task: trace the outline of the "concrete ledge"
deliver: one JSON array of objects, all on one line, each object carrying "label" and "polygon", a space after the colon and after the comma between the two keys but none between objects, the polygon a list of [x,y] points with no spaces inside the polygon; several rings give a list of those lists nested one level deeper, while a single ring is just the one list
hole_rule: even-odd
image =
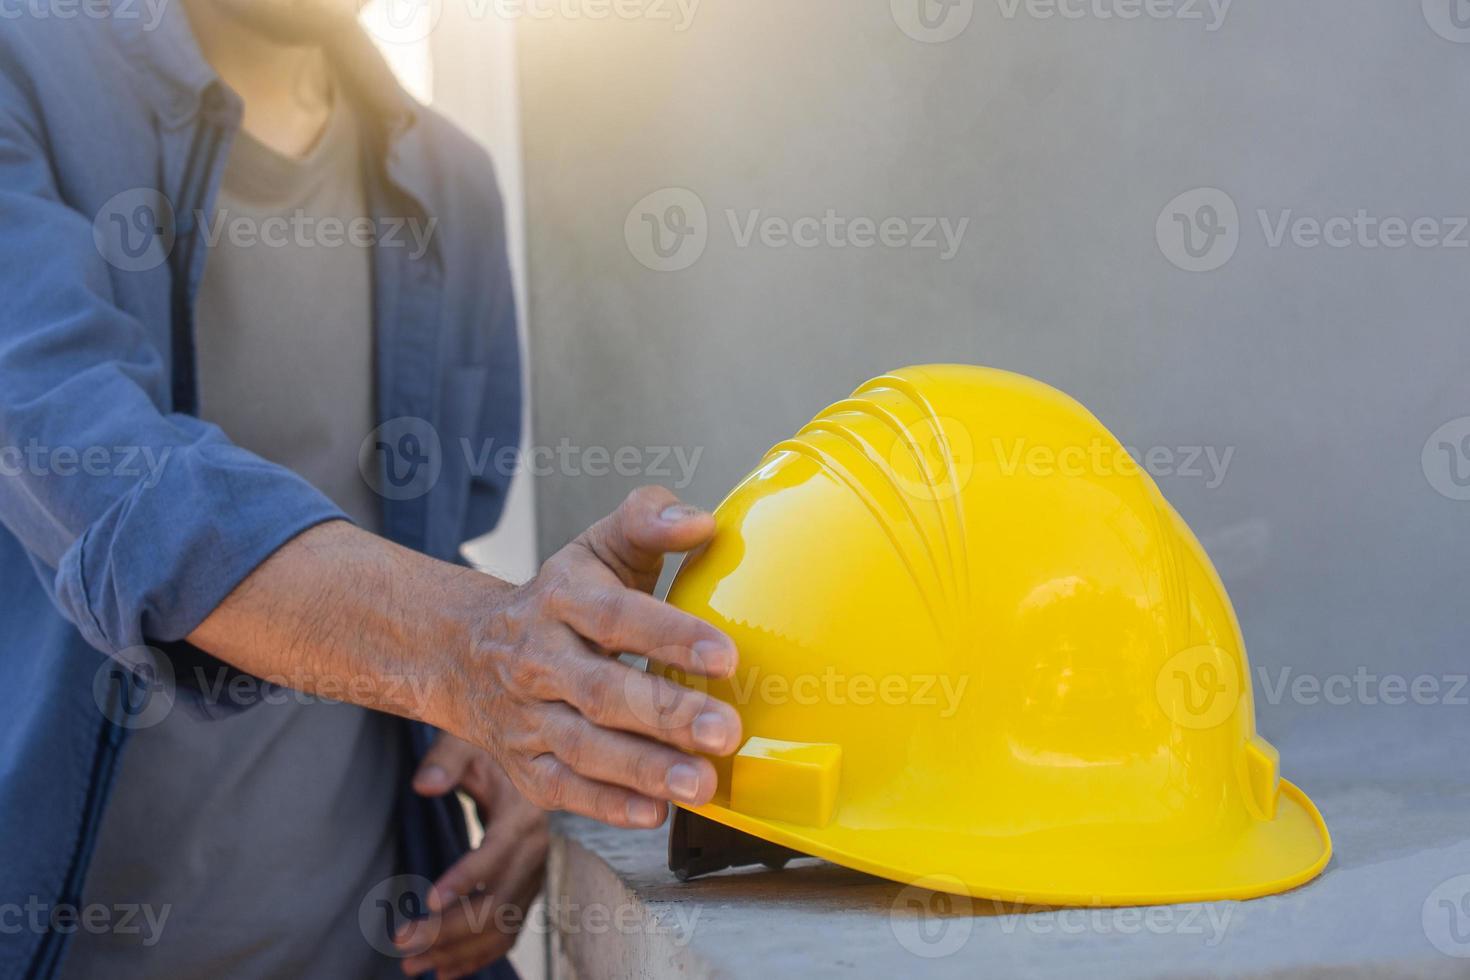
[{"label": "concrete ledge", "polygon": [[1289,774],[1309,787],[1334,832],[1337,854],[1324,876],[1294,892],[1252,901],[1125,909],[1045,909],[937,896],[812,859],[794,862],[781,872],[745,868],[681,883],[665,868],[665,831],[623,832],[577,818],[559,819],[549,870],[548,899],[557,930],[552,943],[552,978],[588,980],[617,977],[741,978],[828,977],[1217,977],[1470,977],[1470,772],[1463,753],[1467,723],[1460,712],[1441,711],[1405,728],[1401,714],[1380,730],[1373,715],[1274,734]]}]

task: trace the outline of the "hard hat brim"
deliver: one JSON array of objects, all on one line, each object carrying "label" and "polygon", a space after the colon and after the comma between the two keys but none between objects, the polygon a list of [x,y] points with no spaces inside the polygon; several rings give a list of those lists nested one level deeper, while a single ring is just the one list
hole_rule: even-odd
[{"label": "hard hat brim", "polygon": [[1072,846],[1058,846],[1055,839],[1027,844],[1024,839],[976,837],[927,828],[876,830],[869,826],[844,825],[841,812],[827,827],[819,828],[755,818],[715,803],[692,809],[697,814],[768,841],[851,868],[904,883],[1004,904],[1112,907],[1255,898],[1288,890],[1315,878],[1329,862],[1332,851],[1331,837],[1317,808],[1299,788],[1283,778],[1275,817],[1210,836],[1168,846],[1136,838],[1110,842],[1108,829],[1093,827],[1072,835]]}]

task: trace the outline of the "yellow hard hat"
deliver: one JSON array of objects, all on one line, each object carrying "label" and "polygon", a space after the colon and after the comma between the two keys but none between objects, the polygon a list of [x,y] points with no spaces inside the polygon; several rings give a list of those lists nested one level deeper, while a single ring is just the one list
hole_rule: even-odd
[{"label": "yellow hard hat", "polygon": [[[978,897],[1041,904],[1118,905],[1247,898],[1289,889],[1319,874],[1332,853],[1327,827],[1306,794],[1278,776],[1278,754],[1256,731],[1251,681],[1239,626],[1224,588],[1198,540],[1122,445],[1082,405],[1047,385],[1013,374],[969,365],[904,368],[868,382],[773,449],[717,509],[715,538],[681,567],[667,599],[730,634],[740,651],[740,667],[729,681],[679,677],[736,706],[748,738],[733,758],[713,759],[720,781],[715,801],[677,819],[670,863],[685,875],[760,859],[775,866],[796,851],[907,883]],[[746,837],[745,862],[701,852],[722,838]]]}]

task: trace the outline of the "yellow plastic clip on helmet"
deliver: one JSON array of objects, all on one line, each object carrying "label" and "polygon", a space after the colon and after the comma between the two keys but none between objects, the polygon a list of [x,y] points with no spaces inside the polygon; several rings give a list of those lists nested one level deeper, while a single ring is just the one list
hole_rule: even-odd
[{"label": "yellow plastic clip on helmet", "polygon": [[903,369],[868,382],[775,447],[717,509],[715,538],[681,567],[667,599],[729,633],[741,651],[739,671],[727,682],[680,678],[736,705],[747,739],[734,757],[714,760],[720,778],[716,799],[691,813],[677,810],[669,863],[682,877],[758,860],[777,867],[796,852],[936,890],[1027,904],[1122,905],[1248,898],[1285,890],[1314,878],[1331,857],[1329,831],[1308,796],[1278,775],[1278,754],[1256,731],[1250,675],[1238,623],[1221,581],[1189,528],[1110,432],[1073,399],[1037,381],[997,370],[947,364]]}]

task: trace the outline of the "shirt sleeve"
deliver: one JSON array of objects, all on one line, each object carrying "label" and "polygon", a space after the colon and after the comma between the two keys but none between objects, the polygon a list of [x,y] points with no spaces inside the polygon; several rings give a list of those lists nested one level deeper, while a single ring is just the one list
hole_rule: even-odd
[{"label": "shirt sleeve", "polygon": [[29,552],[58,609],[92,645],[110,655],[144,643],[178,641],[193,631],[238,583],[280,546],[313,525],[345,516],[327,498],[298,476],[232,444],[219,428],[170,409],[170,377],[159,337],[115,302],[124,277],[143,274],[110,267],[93,237],[93,216],[70,206],[56,185],[40,126],[17,87],[0,71],[0,315],[0,522]]}]

